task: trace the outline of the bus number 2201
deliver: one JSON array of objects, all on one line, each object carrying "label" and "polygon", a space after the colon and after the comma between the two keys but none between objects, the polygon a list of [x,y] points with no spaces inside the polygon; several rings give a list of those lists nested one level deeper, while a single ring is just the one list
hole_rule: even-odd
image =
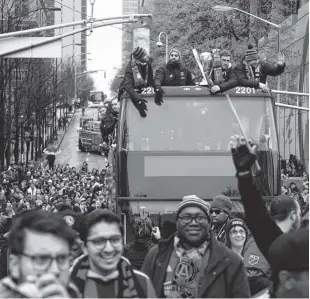
[{"label": "bus number 2201", "polygon": [[236,93],[243,94],[255,94],[255,88],[245,87],[236,87]]}]

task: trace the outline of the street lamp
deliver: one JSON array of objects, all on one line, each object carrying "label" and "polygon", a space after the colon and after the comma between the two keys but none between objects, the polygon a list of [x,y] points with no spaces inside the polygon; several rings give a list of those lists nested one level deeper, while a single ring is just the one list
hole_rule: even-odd
[{"label": "street lamp", "polygon": [[91,34],[93,31],[93,24],[95,20],[94,15],[94,10],[95,0],[89,0],[91,7],[91,16],[89,20],[91,25],[90,32]]},{"label": "street lamp", "polygon": [[166,65],[168,62],[168,36],[166,32],[160,32],[160,33],[158,37],[158,41],[156,45],[159,47],[162,47],[163,43],[161,41],[161,35],[164,34],[166,35]]}]

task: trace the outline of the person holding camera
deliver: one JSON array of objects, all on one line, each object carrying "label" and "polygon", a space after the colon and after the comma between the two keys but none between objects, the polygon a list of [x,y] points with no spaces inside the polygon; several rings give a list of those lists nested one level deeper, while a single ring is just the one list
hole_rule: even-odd
[{"label": "person holding camera", "polygon": [[134,220],[134,234],[135,240],[131,243],[126,245],[124,249],[124,256],[129,259],[132,265],[135,269],[140,270],[142,267],[145,258],[150,249],[155,245],[160,238],[160,232],[158,227],[152,227],[152,222],[150,218],[146,217],[139,217]]}]

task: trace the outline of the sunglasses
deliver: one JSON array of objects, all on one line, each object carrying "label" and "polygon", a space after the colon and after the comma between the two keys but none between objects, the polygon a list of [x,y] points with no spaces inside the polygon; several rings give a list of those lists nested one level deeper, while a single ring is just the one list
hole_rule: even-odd
[{"label": "sunglasses", "polygon": [[219,215],[222,211],[223,210],[215,209],[211,209],[210,212],[210,214],[216,213],[214,214]]}]

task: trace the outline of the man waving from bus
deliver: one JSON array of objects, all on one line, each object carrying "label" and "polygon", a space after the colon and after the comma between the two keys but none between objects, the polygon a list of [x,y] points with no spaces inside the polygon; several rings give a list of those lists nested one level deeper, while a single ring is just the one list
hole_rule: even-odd
[{"label": "man waving from bus", "polygon": [[285,67],[284,56],[280,54],[277,61],[273,64],[265,62],[260,60],[257,50],[254,49],[252,45],[249,45],[245,55],[244,60],[240,64],[235,67],[235,71],[239,85],[258,89],[259,87],[264,92],[269,92],[269,88],[266,84],[267,78],[268,75],[272,76],[276,76],[281,75],[284,71]]}]

